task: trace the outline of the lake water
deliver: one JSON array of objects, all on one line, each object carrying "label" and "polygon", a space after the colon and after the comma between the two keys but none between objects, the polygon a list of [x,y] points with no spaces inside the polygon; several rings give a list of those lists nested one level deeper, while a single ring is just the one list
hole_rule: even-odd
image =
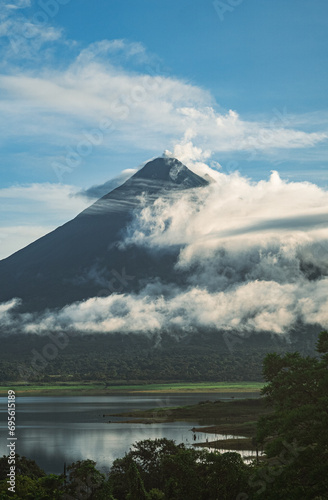
[{"label": "lake water", "polygon": [[[97,468],[106,473],[116,458],[123,457],[136,441],[166,437],[187,445],[194,443],[194,435],[191,428],[199,422],[181,422],[154,424],[123,424],[120,418],[108,416],[108,414],[127,412],[136,409],[149,409],[167,406],[178,406],[196,404],[200,401],[228,400],[233,398],[256,397],[258,394],[246,394],[182,393],[178,394],[134,395],[55,397],[17,397],[16,402],[17,439],[16,452],[34,460],[48,473],[62,474],[64,462],[68,464],[78,460],[91,459],[97,462]],[[0,397],[1,424],[0,429],[0,455],[7,455],[7,397]],[[195,442],[223,438],[223,436],[211,434],[197,433]]]}]

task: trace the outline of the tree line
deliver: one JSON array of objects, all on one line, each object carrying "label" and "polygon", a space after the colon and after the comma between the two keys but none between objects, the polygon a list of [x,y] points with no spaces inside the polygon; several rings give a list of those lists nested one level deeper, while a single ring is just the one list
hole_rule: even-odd
[{"label": "tree line", "polygon": [[[0,355],[0,379],[2,383],[11,382],[40,382],[44,383],[72,381],[98,381],[110,384],[114,382],[125,383],[179,381],[189,382],[218,381],[263,381],[262,365],[265,355],[269,352],[283,353],[293,349],[295,345],[291,345],[281,338],[272,339],[265,336],[255,336],[242,341],[239,336],[230,351],[231,338],[228,347],[223,336],[215,332],[207,332],[176,341],[170,337],[163,336],[161,343],[157,345],[155,339],[150,339],[145,336],[129,335],[77,335],[70,338],[67,346],[63,349],[49,348],[51,342],[47,336],[29,335],[14,335],[1,338],[2,349]],[[310,341],[308,348],[304,342],[300,342],[296,347],[301,347],[304,354],[314,354],[314,342]]]}]

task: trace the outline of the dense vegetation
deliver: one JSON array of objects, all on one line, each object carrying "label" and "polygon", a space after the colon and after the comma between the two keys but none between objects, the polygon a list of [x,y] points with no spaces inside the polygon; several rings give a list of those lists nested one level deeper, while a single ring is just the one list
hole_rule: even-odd
[{"label": "dense vegetation", "polygon": [[307,343],[300,339],[289,344],[278,336],[263,335],[251,337],[243,340],[241,336],[233,335],[227,337],[215,331],[183,338],[178,341],[164,335],[160,338],[132,335],[70,335],[63,348],[56,346],[52,336],[24,335],[13,335],[1,338],[2,349],[0,355],[0,379],[3,383],[17,381],[33,382],[76,381],[101,381],[109,384],[116,383],[178,381],[192,382],[205,381],[262,381],[262,365],[265,355],[269,352],[281,353],[297,349],[304,354],[313,354],[315,342],[311,333],[307,332],[308,338]]},{"label": "dense vegetation", "polygon": [[143,441],[136,443],[131,451],[122,458],[117,459],[106,477],[97,470],[95,462],[88,460],[75,463],[67,467],[67,474],[60,476],[46,475],[34,462],[17,456],[17,473],[16,494],[8,493],[6,480],[7,468],[7,456],[0,459],[0,495],[3,500],[8,498],[42,500],[70,499],[113,500],[237,500],[328,500],[328,332],[322,332],[319,338],[316,357],[302,356],[298,353],[270,354],[264,359],[263,375],[267,383],[262,393],[274,412],[260,417],[254,442],[265,447],[266,457],[247,466],[237,453],[213,453],[184,446],[165,439]]},{"label": "dense vegetation", "polygon": [[265,379],[268,383],[263,390],[266,399],[275,409],[272,415],[260,418],[258,425],[257,440],[266,443],[266,452],[268,459],[268,463],[258,471],[259,483],[259,491],[265,490],[266,500],[274,500],[281,498],[310,500],[311,499],[328,498],[328,332],[322,332],[317,343],[317,350],[321,357],[303,357],[298,353],[289,353],[283,356],[274,353],[267,356],[264,362],[263,374]]}]

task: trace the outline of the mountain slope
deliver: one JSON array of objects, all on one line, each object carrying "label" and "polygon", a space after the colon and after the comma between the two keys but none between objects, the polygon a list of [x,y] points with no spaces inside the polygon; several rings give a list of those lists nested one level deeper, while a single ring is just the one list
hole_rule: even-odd
[{"label": "mountain slope", "polygon": [[69,303],[83,300],[98,295],[107,295],[115,291],[137,291],[140,279],[145,280],[158,276],[165,281],[171,273],[177,254],[171,252],[165,255],[149,255],[145,250],[136,248],[120,249],[118,245],[134,212],[141,206],[140,196],[146,197],[148,203],[157,198],[176,191],[204,186],[209,183],[192,172],[179,161],[172,158],[157,158],[147,164],[122,185],[100,199],[72,220],[0,262],[0,303],[16,297],[22,299],[21,311],[40,310],[56,307],[62,307]]}]

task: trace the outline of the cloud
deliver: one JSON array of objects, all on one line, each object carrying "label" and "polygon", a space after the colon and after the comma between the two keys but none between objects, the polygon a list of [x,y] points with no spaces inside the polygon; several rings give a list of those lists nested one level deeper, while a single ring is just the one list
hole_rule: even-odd
[{"label": "cloud", "polygon": [[[14,323],[15,325],[15,320],[13,319],[12,314],[13,310],[20,304],[20,300],[15,298],[8,302],[0,304],[0,327],[3,328],[12,327]],[[22,322],[18,322],[19,325]],[[25,316],[26,320],[27,316]]]},{"label": "cloud", "polygon": [[4,2],[1,2],[4,4],[4,8],[9,9],[17,9],[26,8],[31,6],[31,0],[16,0],[16,3],[12,4]]},{"label": "cloud", "polygon": [[[0,38],[2,38],[2,48],[1,52],[2,58],[1,66],[12,64],[13,60],[19,61],[28,60],[37,60],[40,56],[39,51],[45,48],[49,50],[49,44],[57,43],[63,41],[63,29],[53,27],[50,22],[52,17],[54,17],[55,11],[51,10],[51,17],[47,8],[43,9],[42,7],[32,16],[27,9],[31,7],[31,0],[19,0],[14,3],[9,3],[5,1],[0,2],[1,9],[0,20]],[[47,54],[45,51],[42,58],[47,59]]]},{"label": "cloud", "polygon": [[[151,335],[159,335],[165,331],[179,338],[206,329],[237,332],[242,336],[251,333],[271,332],[276,334],[285,335],[300,321],[307,325],[321,325],[326,328],[328,324],[327,305],[328,279],[326,278],[316,284],[309,282],[302,285],[294,283],[280,284],[274,281],[252,281],[238,285],[224,292],[211,293],[206,289],[195,287],[185,291],[172,287],[161,287],[162,295],[155,296],[149,292],[154,291],[154,287],[146,288],[138,295],[112,295],[104,298],[96,297],[80,303],[74,303],[57,312],[49,312],[39,316],[23,315],[16,322],[16,327],[24,325],[24,332],[42,333],[52,331],[60,331],[88,333],[131,333]],[[2,325],[10,326],[7,307],[2,313]],[[17,305],[14,301],[11,308]]]},{"label": "cloud", "polygon": [[[202,330],[231,331],[245,336],[251,333],[271,332],[285,336],[298,324],[328,326],[328,192],[310,183],[282,181],[277,172],[273,172],[269,180],[255,183],[237,174],[228,175],[211,170],[212,182],[209,186],[183,192],[176,196],[159,198],[139,211],[128,229],[123,245],[146,246],[150,252],[165,252],[173,248],[180,248],[179,256],[175,264],[176,270],[185,274],[184,284],[162,283],[156,277],[137,293],[124,294],[116,293],[106,297],[96,297],[69,305],[58,311],[48,311],[40,315],[20,315],[15,324],[27,332],[72,331],[95,333],[131,332],[157,336],[166,331],[177,337]],[[9,324],[10,308],[16,307],[16,302],[3,308],[4,324]]]},{"label": "cloud", "polygon": [[84,196],[91,199],[98,199],[102,197],[121,185],[129,178],[137,172],[137,169],[124,169],[120,175],[104,183],[104,184],[92,186],[89,188],[79,192],[78,195],[80,196]]},{"label": "cloud", "polygon": [[144,245],[154,252],[170,247],[180,246],[181,250],[176,266],[177,270],[187,273],[189,286],[205,289],[210,293],[226,292],[235,287],[259,281],[274,282],[282,286],[298,283],[295,293],[303,289],[306,282],[328,276],[328,199],[327,192],[309,183],[292,183],[281,180],[277,172],[273,172],[269,181],[252,182],[236,174],[227,175],[213,171],[210,175],[216,182],[195,192],[186,193],[178,199],[158,199],[151,208],[147,206],[136,216],[124,244]]},{"label": "cloud", "polygon": [[266,234],[276,235],[280,239],[282,229],[298,231],[308,229],[308,234],[323,224],[328,210],[328,199],[326,191],[313,184],[305,182],[288,182],[281,179],[278,173],[274,171],[268,181],[253,182],[237,173],[228,175],[207,167],[206,172],[209,172],[215,182],[204,189],[186,193],[175,201],[159,198],[151,208],[147,207],[140,213],[135,221],[136,232],[131,241],[142,242],[151,246],[170,244],[202,245],[202,241],[213,242],[225,241],[229,237],[241,235],[248,233],[259,233],[261,239]]},{"label": "cloud", "polygon": [[158,58],[148,52],[143,44],[139,42],[134,42],[124,39],[115,39],[113,40],[103,40],[99,42],[95,42],[91,44],[86,48],[82,50],[77,59],[77,62],[83,64],[98,61],[103,62],[104,57],[105,58],[109,59],[111,63],[120,66],[128,60],[132,60],[132,63],[141,65],[148,63],[153,65],[157,62],[159,64]]},{"label": "cloud", "polygon": [[5,10],[10,9],[8,10],[14,9],[14,10],[27,8],[31,6],[31,0],[14,0],[14,3],[8,3],[7,0],[1,0],[0,3],[1,7]]},{"label": "cloud", "polygon": [[[0,74],[0,84],[3,94],[0,104],[2,119],[6,124],[3,141],[16,137],[19,123],[20,139],[39,139],[52,147],[62,145],[66,136],[67,147],[74,147],[76,141],[83,135],[83,131],[99,127],[102,119],[110,120],[113,126],[111,135],[104,137],[101,146],[105,151],[117,145],[146,149],[157,152],[169,146],[177,157],[183,161],[204,161],[215,153],[234,152],[258,153],[271,155],[274,150],[295,150],[313,147],[327,141],[326,123],[322,123],[322,128],[313,132],[302,130],[300,124],[293,129],[293,118],[285,111],[274,110],[268,120],[251,120],[243,118],[235,110],[217,111],[217,104],[209,92],[202,88],[183,80],[168,76],[165,69],[155,57],[150,55],[142,44],[123,40],[102,40],[85,48],[74,58],[71,50],[71,61],[66,68],[57,67],[54,60],[42,68],[31,67],[16,72],[14,67]],[[56,40],[61,34],[48,29],[43,30],[43,40]]]}]

